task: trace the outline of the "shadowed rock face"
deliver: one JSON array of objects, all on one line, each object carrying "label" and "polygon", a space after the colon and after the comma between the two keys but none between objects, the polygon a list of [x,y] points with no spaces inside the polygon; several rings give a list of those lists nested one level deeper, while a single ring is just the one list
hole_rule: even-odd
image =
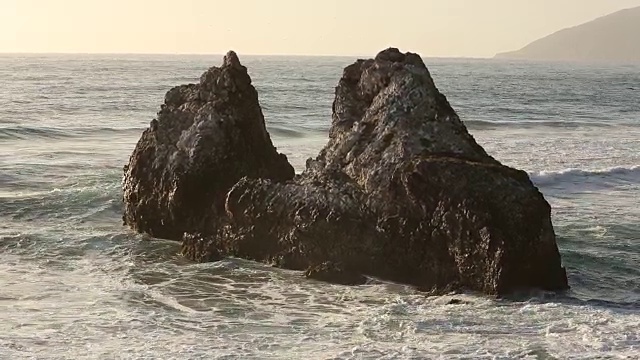
[{"label": "shadowed rock face", "polygon": [[[387,48],[372,60],[360,60],[345,69],[337,87],[329,142],[316,159],[308,159],[306,171],[289,181],[291,172],[277,160],[256,161],[257,154],[247,151],[235,157],[213,156],[216,170],[222,168],[235,176],[218,179],[221,173],[200,171],[202,183],[214,184],[207,189],[212,195],[197,197],[198,209],[212,208],[205,216],[194,217],[194,212],[170,218],[172,227],[197,233],[183,236],[183,253],[198,261],[216,260],[224,256],[234,256],[261,261],[289,269],[306,270],[306,276],[320,280],[350,284],[362,283],[367,275],[414,285],[435,292],[461,288],[482,291],[489,294],[503,294],[522,287],[532,287],[555,290],[568,288],[550,219],[550,207],[525,172],[504,166],[490,156],[478,145],[435,85],[426,67],[418,55]],[[166,190],[160,186],[152,199],[161,199],[149,211],[157,222],[142,228],[135,218],[127,222],[143,232],[155,229],[170,212],[165,206]],[[202,145],[202,153],[220,154],[227,137],[236,132],[229,127],[215,140]],[[238,99],[229,94],[225,109],[235,116],[245,107],[232,108]],[[127,199],[127,179],[137,179],[141,174],[131,172],[131,164],[125,176],[125,203]],[[159,173],[173,179],[180,166],[176,165]],[[260,115],[260,137],[272,149]],[[141,166],[152,164],[158,159],[149,153]],[[146,172],[147,183],[166,184]],[[225,213],[218,207],[221,194],[226,194]],[[183,209],[194,198],[182,199]],[[180,116],[174,116],[169,123],[179,123]],[[195,148],[188,142],[184,152]],[[273,150],[270,159],[280,159]],[[253,108],[259,113],[256,96]],[[151,130],[146,130],[142,142]]]},{"label": "shadowed rock face", "polygon": [[294,177],[294,171],[285,156],[277,153],[266,130],[263,115],[259,106],[257,94],[245,67],[241,65],[235,53],[228,52],[221,67],[212,67],[201,76],[200,83],[178,86],[167,92],[157,120],[152,121],[149,129],[145,130],[135,149],[125,170],[123,184],[125,208],[123,221],[135,229],[161,238],[180,239],[185,232],[214,232],[225,217],[224,202],[227,191],[241,178],[245,176],[283,181]]}]

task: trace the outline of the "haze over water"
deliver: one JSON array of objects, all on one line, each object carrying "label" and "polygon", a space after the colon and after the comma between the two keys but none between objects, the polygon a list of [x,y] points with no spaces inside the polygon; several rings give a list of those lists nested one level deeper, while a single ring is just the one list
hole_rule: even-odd
[{"label": "haze over water", "polygon": [[382,49],[391,46],[433,57],[492,57],[497,53],[519,49],[531,42],[564,28],[575,26],[622,9],[640,6],[640,0],[539,0],[533,1],[487,0],[476,1],[462,0],[396,0],[391,4],[385,0],[326,0],[319,2],[291,0],[246,0],[242,2],[198,0],[181,0],[179,6],[172,0],[55,0],[3,0],[0,4],[0,52],[21,53],[103,53],[220,54],[232,49],[241,54],[340,55],[372,56]]}]

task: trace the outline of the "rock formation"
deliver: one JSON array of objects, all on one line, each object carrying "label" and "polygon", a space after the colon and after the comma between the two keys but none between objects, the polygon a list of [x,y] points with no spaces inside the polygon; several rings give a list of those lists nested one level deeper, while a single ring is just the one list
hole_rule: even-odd
[{"label": "rock formation", "polygon": [[143,133],[125,169],[123,184],[125,209],[123,218],[124,222],[140,232],[146,232],[156,237],[179,240],[185,232],[214,232],[225,217],[224,200],[229,189],[241,178],[245,176],[283,181],[293,178],[295,172],[284,155],[277,153],[267,132],[257,94],[245,67],[241,65],[235,53],[228,52],[221,67],[212,67],[201,76],[199,84],[182,85],[168,91],[158,116]]},{"label": "rock formation", "polygon": [[[390,48],[378,54],[374,60],[360,60],[346,68],[336,89],[329,143],[315,159],[308,159],[305,171],[292,179],[292,171],[284,158],[276,153],[266,133],[257,100],[247,75],[234,55],[228,55],[221,70],[214,68],[205,73],[201,84],[171,89],[157,123],[143,134],[125,174],[125,222],[138,230],[183,241],[183,253],[196,260],[207,261],[230,255],[259,261],[290,269],[301,270],[310,278],[346,284],[364,283],[365,275],[395,281],[438,292],[455,289],[477,290],[490,294],[504,294],[519,288],[564,289],[568,287],[550,218],[550,206],[524,172],[501,165],[477,144],[442,94],[437,89],[420,56]],[[158,128],[171,135],[158,136]],[[175,189],[183,189],[178,202]]]}]

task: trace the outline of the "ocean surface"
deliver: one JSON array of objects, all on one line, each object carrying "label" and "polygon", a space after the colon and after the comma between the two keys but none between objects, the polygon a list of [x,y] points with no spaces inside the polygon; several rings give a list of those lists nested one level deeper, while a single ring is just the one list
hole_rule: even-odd
[{"label": "ocean surface", "polygon": [[[572,290],[562,294],[534,292],[509,299],[494,299],[470,293],[431,298],[402,285],[379,282],[357,287],[332,285],[303,279],[302,274],[236,259],[198,265],[178,256],[179,244],[136,234],[121,225],[121,172],[139,137],[157,111],[166,91],[175,85],[196,81],[208,67],[221,64],[221,56],[41,55],[0,55],[0,340],[0,359],[362,359],[640,359],[640,66],[510,62],[485,60],[425,59],[436,82],[481,145],[501,162],[527,171],[553,207],[553,221]],[[314,157],[327,140],[334,86],[353,58],[271,57],[240,57],[253,77],[274,143],[301,172],[306,157]],[[462,305],[446,305],[453,298],[464,300]]]}]

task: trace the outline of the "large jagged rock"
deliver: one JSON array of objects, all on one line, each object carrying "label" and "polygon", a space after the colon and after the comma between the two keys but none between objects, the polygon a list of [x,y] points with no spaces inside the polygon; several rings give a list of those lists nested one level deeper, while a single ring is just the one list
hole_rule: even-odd
[{"label": "large jagged rock", "polygon": [[123,219],[126,224],[141,232],[146,232],[157,237],[180,240],[185,232],[199,232],[212,233],[218,231],[225,218],[224,201],[228,190],[243,176],[283,181],[294,177],[294,171],[284,155],[277,153],[267,133],[257,94],[245,67],[241,65],[235,53],[228,52],[221,67],[212,67],[201,76],[199,84],[191,84],[176,87],[168,91],[158,117],[142,135],[125,169],[123,184],[125,209]]},{"label": "large jagged rock", "polygon": [[[550,218],[550,207],[525,172],[504,166],[487,154],[475,141],[442,94],[437,90],[426,67],[418,55],[387,48],[372,60],[360,60],[346,68],[336,90],[329,142],[316,159],[308,160],[306,170],[291,180],[283,181],[287,176],[245,176],[227,192],[224,220],[220,209],[204,220],[214,223],[213,227],[200,226],[196,233],[183,238],[183,254],[200,261],[215,260],[226,255],[266,262],[285,268],[301,270],[310,278],[348,284],[362,283],[367,275],[414,285],[420,288],[437,291],[460,289],[478,290],[490,294],[503,294],[519,288],[533,287],[554,290],[568,288]],[[237,175],[247,172],[257,162],[247,155],[242,161],[225,165]],[[208,173],[209,182],[217,182],[216,173]],[[167,209],[156,209],[161,222]],[[230,180],[215,189],[227,188]]]}]

